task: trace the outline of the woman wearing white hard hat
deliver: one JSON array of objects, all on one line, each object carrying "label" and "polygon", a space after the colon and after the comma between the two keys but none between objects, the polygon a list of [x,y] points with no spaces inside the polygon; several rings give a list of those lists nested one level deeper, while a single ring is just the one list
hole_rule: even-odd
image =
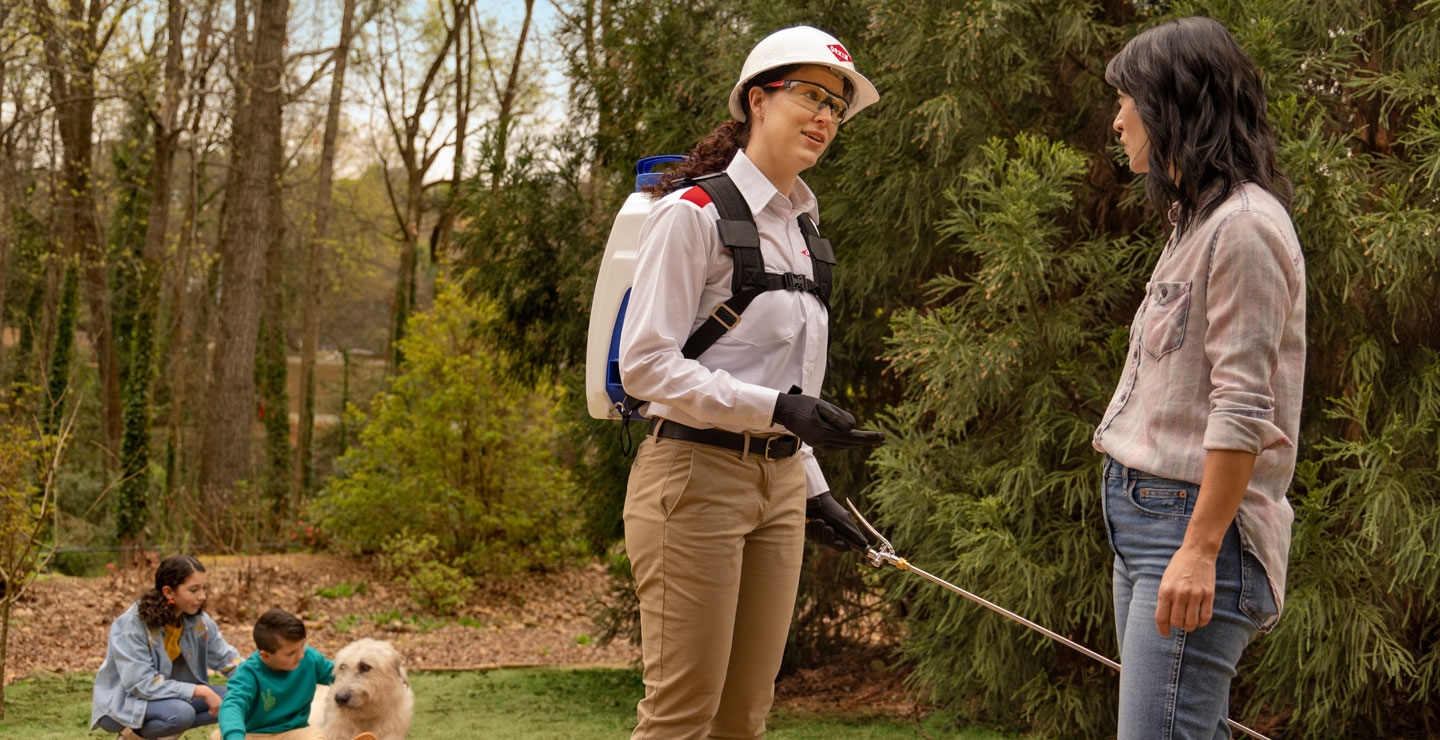
[{"label": "woman wearing white hard hat", "polygon": [[[620,370],[627,392],[650,403],[641,409],[652,422],[631,470],[624,513],[626,543],[640,602],[645,691],[632,739],[762,738],[794,606],[806,534],[839,550],[865,550],[866,540],[831,495],[812,450],[876,445],[884,439],[879,433],[856,429],[854,416],[819,398],[827,359],[830,248],[813,229],[819,215],[815,196],[798,175],[817,163],[844,123],[879,97],[838,39],[811,27],[794,27],[773,33],[754,47],[728,100],[732,118],[707,136],[650,193],[658,199],[641,233],[634,285],[621,339]],[[716,228],[719,211],[708,192],[687,179],[725,172],[753,216],[765,273],[778,285],[757,294],[738,321],[726,312],[736,263]],[[714,317],[723,320],[722,335],[692,359],[684,350],[688,338]]]}]

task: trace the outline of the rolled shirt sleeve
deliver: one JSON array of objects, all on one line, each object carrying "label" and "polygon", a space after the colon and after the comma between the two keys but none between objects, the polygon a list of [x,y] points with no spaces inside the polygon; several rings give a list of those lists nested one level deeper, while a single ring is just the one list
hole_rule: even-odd
[{"label": "rolled shirt sleeve", "polygon": [[1275,395],[1273,387],[1285,325],[1303,283],[1280,226],[1266,214],[1254,211],[1242,211],[1232,214],[1215,233],[1206,302],[1207,322],[1204,349],[1210,364],[1210,412],[1202,441],[1206,450],[1236,450],[1257,454],[1269,448],[1295,444],[1275,422]]}]

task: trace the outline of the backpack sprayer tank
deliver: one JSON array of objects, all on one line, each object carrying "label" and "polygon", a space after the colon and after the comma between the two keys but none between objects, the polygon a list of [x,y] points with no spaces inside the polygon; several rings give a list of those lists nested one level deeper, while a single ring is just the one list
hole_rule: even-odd
[{"label": "backpack sprayer tank", "polygon": [[592,301],[587,343],[585,386],[588,412],[594,419],[618,419],[622,417],[616,407],[626,396],[619,374],[618,355],[622,327],[634,276],[641,227],[652,210],[652,199],[639,189],[659,182],[662,173],[650,171],[657,165],[682,161],[685,157],[676,155],[660,155],[641,159],[637,164],[636,190],[629,195],[617,215],[607,242]]}]

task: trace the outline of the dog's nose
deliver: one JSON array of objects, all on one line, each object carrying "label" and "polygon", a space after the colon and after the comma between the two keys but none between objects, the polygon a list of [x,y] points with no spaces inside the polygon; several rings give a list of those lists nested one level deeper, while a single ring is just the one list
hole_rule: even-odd
[{"label": "dog's nose", "polygon": [[336,694],[334,698],[336,703],[343,706],[348,704],[348,703],[351,698],[351,693],[347,691],[343,691]]}]

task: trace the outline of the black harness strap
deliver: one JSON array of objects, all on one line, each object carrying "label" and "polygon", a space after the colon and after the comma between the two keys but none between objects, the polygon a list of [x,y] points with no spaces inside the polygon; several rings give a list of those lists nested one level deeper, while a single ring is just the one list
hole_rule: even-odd
[{"label": "black harness strap", "polygon": [[[795,273],[766,273],[757,228],[749,206],[729,175],[721,171],[689,180],[709,195],[718,212],[717,231],[723,246],[730,251],[734,263],[731,297],[720,303],[687,340],[681,351],[686,359],[696,359],[738,324],[744,311],[759,294],[772,290],[793,290],[807,292],[817,297],[828,312],[832,286],[832,267],[836,261],[830,241],[819,236],[817,228],[807,215],[802,214],[797,219],[811,259],[814,278]],[[627,395],[621,409],[623,430],[631,415],[645,401]]]},{"label": "black harness strap", "polygon": [[806,214],[797,219],[811,257],[814,279],[795,273],[769,273],[765,271],[758,234],[751,212],[742,195],[729,176],[722,172],[696,178],[692,181],[709,195],[719,214],[717,229],[723,245],[730,250],[734,265],[732,276],[732,296],[720,304],[686,341],[681,353],[688,359],[696,359],[738,323],[742,314],[755,297],[769,290],[797,290],[815,294],[828,311],[832,280],[831,267],[836,261],[829,240],[819,237],[818,230]]}]

